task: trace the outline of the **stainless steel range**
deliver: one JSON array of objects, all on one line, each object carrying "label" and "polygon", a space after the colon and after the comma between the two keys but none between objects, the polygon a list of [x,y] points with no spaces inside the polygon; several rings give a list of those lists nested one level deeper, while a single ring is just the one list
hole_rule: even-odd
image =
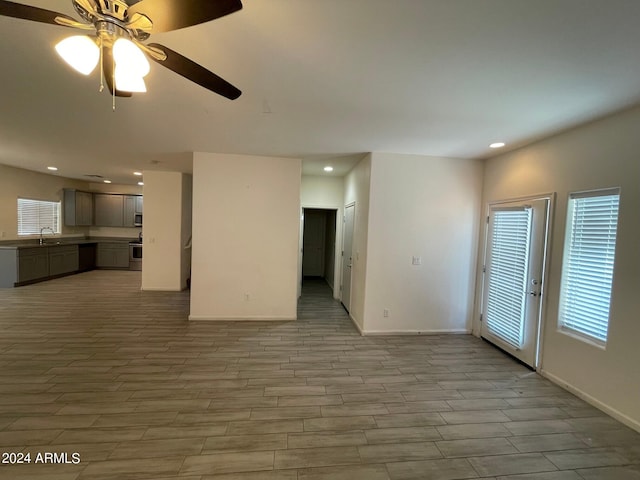
[{"label": "stainless steel range", "polygon": [[129,270],[138,270],[138,271],[142,270],[142,242],[129,242]]}]

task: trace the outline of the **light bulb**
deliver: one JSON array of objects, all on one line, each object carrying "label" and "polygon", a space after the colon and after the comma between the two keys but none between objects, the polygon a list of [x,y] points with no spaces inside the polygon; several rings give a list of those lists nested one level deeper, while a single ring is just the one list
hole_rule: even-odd
[{"label": "light bulb", "polygon": [[87,36],[81,35],[66,38],[58,43],[55,47],[56,51],[62,58],[68,64],[77,71],[85,75],[89,75],[95,68],[99,62],[100,51],[94,40]]},{"label": "light bulb", "polygon": [[120,38],[113,44],[113,55],[116,66],[126,68],[128,75],[143,77],[149,73],[150,69],[150,65],[144,53],[131,41],[125,38]]},{"label": "light bulb", "polygon": [[143,77],[135,73],[130,72],[127,68],[117,65],[115,71],[115,81],[116,89],[125,92],[130,92],[143,93],[147,91]]}]

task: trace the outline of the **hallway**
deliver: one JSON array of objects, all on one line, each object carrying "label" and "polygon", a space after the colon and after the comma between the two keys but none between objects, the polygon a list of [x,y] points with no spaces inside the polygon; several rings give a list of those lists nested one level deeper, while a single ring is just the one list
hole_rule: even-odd
[{"label": "hallway", "polygon": [[351,322],[346,311],[338,300],[333,299],[333,293],[325,279],[318,277],[304,277],[301,296],[298,303],[298,320],[321,320],[323,323],[329,320],[336,320],[335,325],[346,324],[345,326],[351,326]]},{"label": "hallway", "polygon": [[418,479],[599,480],[640,478],[640,435],[528,370],[479,339],[467,335],[360,337],[343,309],[320,284],[308,283],[299,306],[298,322],[187,322],[189,293],[140,292],[138,272],[95,271],[22,288],[0,290],[0,447],[3,452],[80,454],[80,464],[0,465],[0,479],[25,480],[187,479],[192,480],[401,480]]}]

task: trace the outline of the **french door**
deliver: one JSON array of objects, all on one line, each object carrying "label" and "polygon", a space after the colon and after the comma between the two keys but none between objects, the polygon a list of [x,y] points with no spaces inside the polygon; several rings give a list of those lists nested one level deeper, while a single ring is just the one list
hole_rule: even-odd
[{"label": "french door", "polygon": [[543,275],[545,251],[547,240],[547,222],[549,206],[549,199],[537,199],[529,201],[503,203],[490,205],[488,221],[488,229],[485,258],[484,293],[481,332],[481,336],[514,356],[532,368],[537,368],[537,361],[541,305],[543,290]]}]

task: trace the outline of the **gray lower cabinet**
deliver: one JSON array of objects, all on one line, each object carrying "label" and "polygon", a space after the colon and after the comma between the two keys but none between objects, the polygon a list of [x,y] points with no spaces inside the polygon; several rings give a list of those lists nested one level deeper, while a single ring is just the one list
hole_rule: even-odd
[{"label": "gray lower cabinet", "polygon": [[94,223],[96,226],[115,227],[122,227],[124,224],[124,195],[108,194],[94,194]]},{"label": "gray lower cabinet", "polygon": [[49,263],[48,248],[36,248],[20,249],[17,251],[18,271],[17,283],[28,282],[48,277],[49,275]]},{"label": "gray lower cabinet", "polygon": [[78,245],[68,245],[66,246],[57,246],[49,247],[49,276],[57,276],[75,272],[79,270],[79,254]]},{"label": "gray lower cabinet", "polygon": [[97,250],[96,266],[99,268],[112,268],[123,269],[129,267],[129,247],[128,243],[121,243],[99,242]]},{"label": "gray lower cabinet", "polygon": [[45,279],[49,276],[49,265],[48,248],[44,247],[35,248],[5,249],[0,250],[0,287],[5,288],[9,288],[21,284],[34,282]]},{"label": "gray lower cabinet", "polygon": [[60,276],[91,270],[95,268],[118,269],[129,269],[129,244],[124,242],[91,242],[78,245],[51,245],[27,247],[0,248],[0,288],[9,288],[37,282]]}]

